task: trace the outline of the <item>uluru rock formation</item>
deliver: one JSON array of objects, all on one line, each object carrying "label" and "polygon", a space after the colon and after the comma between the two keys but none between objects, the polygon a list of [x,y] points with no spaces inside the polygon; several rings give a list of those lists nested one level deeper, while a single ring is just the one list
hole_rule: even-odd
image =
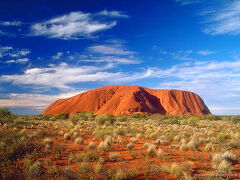
[{"label": "uluru rock formation", "polygon": [[192,92],[180,90],[156,89],[151,89],[133,85],[125,85],[119,86],[109,86],[96,89],[81,93],[75,96],[68,98],[64,99],[60,99],[56,101],[47,107],[41,114],[48,114],[55,115],[63,113],[73,114],[83,112],[81,111],[93,112],[97,114],[126,115],[128,115],[136,112],[139,113],[151,114],[174,115],[200,115],[211,114],[209,110],[202,100],[200,96]]}]

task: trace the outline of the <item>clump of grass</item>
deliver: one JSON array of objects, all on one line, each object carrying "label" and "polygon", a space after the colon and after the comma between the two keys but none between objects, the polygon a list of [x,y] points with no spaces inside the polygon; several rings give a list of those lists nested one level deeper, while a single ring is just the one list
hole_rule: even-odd
[{"label": "clump of grass", "polygon": [[228,151],[227,151],[222,155],[224,159],[232,163],[233,163],[237,160],[236,155]]},{"label": "clump of grass", "polygon": [[131,143],[136,143],[137,141],[135,137],[132,137],[130,140]]},{"label": "clump of grass", "polygon": [[45,138],[43,144],[44,142],[45,148],[46,150],[50,150],[52,148],[53,142],[50,138]]},{"label": "clump of grass", "polygon": [[115,180],[120,180],[127,179],[127,173],[121,169],[117,170],[117,171],[115,175],[115,179],[114,177]]},{"label": "clump of grass", "polygon": [[142,145],[146,148],[148,148],[150,144],[151,143],[146,142]]},{"label": "clump of grass", "polygon": [[104,152],[104,153],[109,151],[110,149],[110,145],[109,141],[105,141],[107,140],[100,142],[100,143],[97,149],[99,150],[97,151],[103,152]]},{"label": "clump of grass", "polygon": [[60,171],[56,166],[53,166],[49,167],[46,173],[47,176],[56,179],[54,178],[58,178],[60,175]]},{"label": "clump of grass", "polygon": [[204,151],[207,152],[213,152],[214,151],[214,147],[212,143],[211,142],[205,145],[207,146],[204,147]]},{"label": "clump of grass", "polygon": [[224,159],[225,160],[221,161],[217,168],[218,171],[221,172],[226,173],[230,173],[231,171],[231,164],[232,166],[231,162],[228,161]]},{"label": "clump of grass", "polygon": [[232,153],[228,151],[226,151],[226,152],[222,154],[223,153],[218,153],[213,156],[212,163],[213,168],[217,170],[217,171],[224,172],[231,172],[231,165],[236,164],[237,162],[237,160],[236,155],[235,155]]},{"label": "clump of grass", "polygon": [[178,135],[177,134],[174,138],[175,141],[180,142],[180,141],[182,137]]},{"label": "clump of grass", "polygon": [[193,164],[193,162],[191,161],[186,161],[188,162],[184,162],[182,165],[185,171],[190,171]]},{"label": "clump of grass", "polygon": [[65,141],[66,140],[70,140],[71,138],[71,137],[70,133],[65,133],[64,136]]},{"label": "clump of grass", "polygon": [[47,144],[51,146],[53,145],[53,141],[49,138],[45,138],[44,141],[44,145],[48,145]]},{"label": "clump of grass", "polygon": [[29,168],[27,173],[27,177],[35,178],[40,176],[41,174],[42,168],[43,170],[42,164],[38,161],[36,161],[36,162],[32,164]]},{"label": "clump of grass", "polygon": [[136,136],[136,139],[141,139],[143,137],[142,133],[138,133]]},{"label": "clump of grass", "polygon": [[156,150],[154,145],[153,145],[149,146],[149,147],[147,151],[148,156],[151,157],[156,157]]},{"label": "clump of grass", "polygon": [[180,147],[180,150],[183,151],[187,151],[188,149],[188,145],[184,143],[182,143]]},{"label": "clump of grass", "polygon": [[159,139],[160,138],[156,139],[154,143],[157,145],[161,144],[161,140]]},{"label": "clump of grass", "polygon": [[76,155],[76,160],[79,162],[84,161],[88,162],[86,161],[97,161],[99,158],[99,154],[95,151],[87,151],[87,152]]},{"label": "clump of grass", "polygon": [[220,132],[217,136],[218,140],[221,142],[227,141],[226,140],[230,137],[228,135],[223,132]]},{"label": "clump of grass", "polygon": [[176,176],[176,177],[180,177],[184,175],[184,174],[183,170],[178,166],[180,165],[178,165],[174,163],[173,163],[170,168],[170,173]]},{"label": "clump of grass", "polygon": [[127,149],[129,150],[133,150],[134,148],[134,144],[130,142],[130,143],[127,144]]},{"label": "clump of grass", "polygon": [[76,143],[74,144],[83,145],[84,143],[84,139],[81,137],[77,137],[79,138],[76,138],[74,142]]},{"label": "clump of grass", "polygon": [[92,142],[91,141],[88,145],[88,149],[90,150],[94,150],[96,147],[96,145]]},{"label": "clump of grass", "polygon": [[189,143],[187,145],[188,150],[193,150],[193,151],[197,150],[197,145],[196,141],[192,139],[193,140],[189,141]]},{"label": "clump of grass", "polygon": [[239,140],[235,139],[232,139],[229,144],[232,148],[239,148],[240,145]]},{"label": "clump of grass", "polygon": [[62,174],[65,180],[66,179],[71,179],[72,180],[79,179],[78,173],[74,171],[71,167],[67,167],[63,169]]},{"label": "clump of grass", "polygon": [[73,138],[77,138],[79,134],[77,133],[79,132],[74,132],[72,136]]},{"label": "clump of grass", "polygon": [[130,155],[133,159],[136,159],[138,154],[137,153],[136,151],[132,151],[131,150]]},{"label": "clump of grass", "polygon": [[120,154],[117,152],[110,152],[109,156],[109,160],[112,161],[118,161],[120,157]]},{"label": "clump of grass", "polygon": [[163,151],[160,147],[157,151],[157,157],[163,157],[164,153],[163,155]]},{"label": "clump of grass", "polygon": [[80,174],[84,176],[84,177],[88,177],[92,174],[93,170],[91,166],[92,165],[87,162],[83,162],[78,164],[78,168],[80,172]]},{"label": "clump of grass", "polygon": [[123,137],[119,136],[117,138],[117,143],[122,144],[123,142],[122,138]]}]

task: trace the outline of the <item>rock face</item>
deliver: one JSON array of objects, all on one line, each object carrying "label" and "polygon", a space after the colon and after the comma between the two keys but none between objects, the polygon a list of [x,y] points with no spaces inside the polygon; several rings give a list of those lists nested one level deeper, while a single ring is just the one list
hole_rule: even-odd
[{"label": "rock face", "polygon": [[96,89],[81,93],[75,96],[68,98],[64,99],[60,99],[56,101],[47,107],[41,114],[48,114],[55,115],[63,113],[73,114],[83,112],[81,111],[93,112],[97,114],[126,115],[128,115],[137,112],[137,113],[152,114],[175,115],[200,115],[211,114],[209,110],[200,97],[196,94],[192,92],[179,90],[153,89],[146,88],[138,86],[130,85],[126,85],[122,86],[109,86]]}]

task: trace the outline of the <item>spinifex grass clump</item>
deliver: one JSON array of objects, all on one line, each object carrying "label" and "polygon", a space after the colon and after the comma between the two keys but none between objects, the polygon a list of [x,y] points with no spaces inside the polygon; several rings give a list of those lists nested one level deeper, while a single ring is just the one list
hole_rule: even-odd
[{"label": "spinifex grass clump", "polygon": [[52,139],[48,138],[45,138],[44,141],[45,148],[46,150],[50,150],[52,147],[53,143]]},{"label": "spinifex grass clump", "polygon": [[84,143],[84,141],[82,137],[77,137],[79,138],[76,138],[74,142],[76,143],[74,144],[83,145]]},{"label": "spinifex grass clump", "polygon": [[220,172],[231,172],[232,170],[232,165],[236,164],[237,162],[236,154],[235,156],[233,153],[226,151],[226,152],[222,154],[223,153],[218,153],[213,156],[212,163],[213,168]]}]

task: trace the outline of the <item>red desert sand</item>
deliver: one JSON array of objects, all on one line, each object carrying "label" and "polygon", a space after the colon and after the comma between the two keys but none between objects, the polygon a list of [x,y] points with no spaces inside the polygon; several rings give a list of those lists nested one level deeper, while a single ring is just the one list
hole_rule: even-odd
[{"label": "red desert sand", "polygon": [[143,87],[132,85],[123,85],[121,86],[118,85],[114,86],[109,86],[96,89],[81,93],[75,96],[68,98],[64,99],[60,99],[56,101],[47,107],[41,114],[47,114],[56,115],[61,113],[65,113],[72,114],[79,113],[85,111],[89,112],[93,112],[96,114],[108,114],[117,116],[118,115],[128,115],[134,113],[154,114],[171,115],[202,115],[211,114],[209,110],[200,96],[192,92],[180,90],[158,89],[151,89]]}]

